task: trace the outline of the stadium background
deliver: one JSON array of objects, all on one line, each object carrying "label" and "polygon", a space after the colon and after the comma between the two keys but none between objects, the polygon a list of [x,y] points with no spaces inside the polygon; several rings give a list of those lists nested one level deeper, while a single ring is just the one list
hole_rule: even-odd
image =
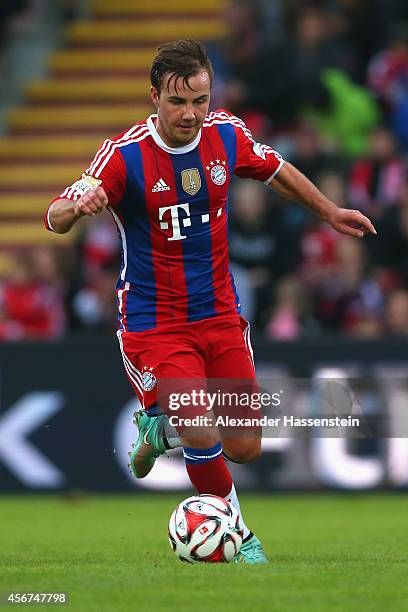
[{"label": "stadium background", "polygon": [[[181,458],[160,458],[160,465],[146,481],[134,482],[127,473],[127,450],[134,434],[131,417],[135,401],[123,372],[113,333],[116,324],[113,286],[118,268],[117,232],[107,213],[87,224],[84,220],[70,233],[59,237],[43,230],[42,217],[49,201],[80,174],[104,137],[116,134],[149,113],[148,68],[158,43],[187,36],[206,41],[216,72],[213,107],[228,107],[244,119],[258,141],[269,143],[309,176],[338,205],[359,208],[374,220],[379,236],[358,241],[340,236],[296,204],[284,201],[254,182],[237,181],[233,186],[230,237],[231,260],[245,314],[252,323],[258,370],[265,376],[369,378],[372,387],[366,399],[371,411],[404,411],[406,403],[408,312],[408,9],[404,0],[238,1],[204,0],[188,1],[73,0],[4,0],[0,9],[2,40],[0,63],[0,331],[1,395],[0,418],[0,491],[76,490],[119,491],[189,489]],[[333,488],[365,490],[408,487],[408,441],[389,429],[366,441],[314,438],[312,431],[302,431],[298,437],[264,440],[264,456],[253,465],[232,469],[240,489],[276,490]]]}]

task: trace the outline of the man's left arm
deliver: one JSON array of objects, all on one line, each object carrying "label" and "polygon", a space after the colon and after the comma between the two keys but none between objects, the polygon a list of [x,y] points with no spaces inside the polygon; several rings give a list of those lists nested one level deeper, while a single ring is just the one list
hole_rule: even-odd
[{"label": "man's left arm", "polygon": [[358,210],[352,210],[338,207],[335,203],[331,201],[304,175],[291,164],[286,161],[269,184],[268,186],[284,197],[297,202],[310,210],[326,221],[336,230],[344,234],[362,238],[365,234],[370,233],[376,235],[377,233],[373,225],[369,219]]}]

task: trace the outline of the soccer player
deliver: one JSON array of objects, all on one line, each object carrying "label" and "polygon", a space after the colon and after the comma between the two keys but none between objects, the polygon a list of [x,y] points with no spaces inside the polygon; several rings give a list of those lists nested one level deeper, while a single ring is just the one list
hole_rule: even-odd
[{"label": "soccer player", "polygon": [[[226,110],[209,111],[213,71],[204,46],[195,40],[181,40],[160,46],[151,68],[151,97],[156,113],[114,138],[105,140],[85,173],[52,202],[45,216],[46,228],[64,234],[83,216],[93,217],[108,209],[117,224],[122,245],[122,263],[116,290],[120,324],[117,334],[127,376],[141,402],[142,410],[135,414],[139,435],[131,455],[131,469],[136,477],[142,478],[148,474],[158,456],[170,448],[182,445],[188,475],[198,493],[210,493],[226,498],[240,511],[239,504],[226,459],[240,463],[251,461],[260,455],[261,437],[257,428],[243,436],[223,435],[214,425],[174,430],[165,414],[158,409],[157,381],[169,379],[235,379],[255,381],[248,323],[240,317],[240,306],[228,264],[227,218],[229,205],[228,190],[232,175],[259,180],[282,195],[307,207],[340,232],[358,237],[376,232],[369,219],[358,211],[339,208],[325,197],[307,178],[268,146],[255,142],[243,121]],[[265,563],[267,559],[259,540],[245,525],[244,541],[236,562]],[[206,414],[207,406],[190,407],[190,416]]]}]

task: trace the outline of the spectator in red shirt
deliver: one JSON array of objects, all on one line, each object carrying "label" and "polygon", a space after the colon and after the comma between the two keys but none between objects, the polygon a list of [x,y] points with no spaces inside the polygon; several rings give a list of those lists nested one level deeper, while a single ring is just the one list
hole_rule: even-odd
[{"label": "spectator in red shirt", "polygon": [[60,291],[55,283],[50,281],[48,264],[55,256],[48,257],[44,251],[44,256],[40,252],[35,254],[21,254],[16,257],[12,273],[0,288],[0,340],[6,341],[21,340],[53,340],[59,338],[65,330],[65,320],[63,299]]}]

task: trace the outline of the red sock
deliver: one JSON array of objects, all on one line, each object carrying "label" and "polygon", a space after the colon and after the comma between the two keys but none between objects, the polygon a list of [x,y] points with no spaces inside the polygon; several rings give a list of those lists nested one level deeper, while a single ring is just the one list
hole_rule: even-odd
[{"label": "red sock", "polygon": [[232,479],[224,458],[222,454],[221,444],[217,443],[214,447],[207,449],[184,448],[183,452],[185,459],[187,472],[193,485],[199,494],[203,494],[208,493],[222,497],[226,497],[230,492],[232,488]]}]

